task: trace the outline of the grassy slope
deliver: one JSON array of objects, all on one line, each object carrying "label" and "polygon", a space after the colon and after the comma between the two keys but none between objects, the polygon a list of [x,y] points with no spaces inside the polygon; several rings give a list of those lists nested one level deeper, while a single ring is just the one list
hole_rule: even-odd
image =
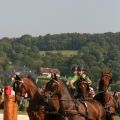
[{"label": "grassy slope", "polygon": [[60,54],[66,57],[70,57],[78,54],[78,51],[76,50],[57,50],[59,51],[54,50],[52,51],[40,51],[39,53],[40,55],[44,55],[45,56],[47,52],[49,52],[53,54]]}]

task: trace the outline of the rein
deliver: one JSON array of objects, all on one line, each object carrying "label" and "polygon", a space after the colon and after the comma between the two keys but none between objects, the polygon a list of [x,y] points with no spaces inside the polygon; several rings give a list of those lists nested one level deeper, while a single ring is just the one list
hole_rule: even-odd
[{"label": "rein", "polygon": [[64,115],[66,116],[73,115],[78,115],[82,116],[86,118],[88,118],[87,115],[83,114],[84,113],[79,112],[76,110],[63,110],[65,111]]},{"label": "rein", "polygon": [[[78,98],[76,99],[62,99],[52,98],[52,96],[48,97],[50,98],[46,98],[46,100],[53,100],[66,101],[80,101],[82,100]],[[82,103],[82,102],[81,101],[81,103]]]},{"label": "rein", "polygon": [[102,91],[97,92],[97,94],[103,93],[107,91],[104,90]]},{"label": "rein", "polygon": [[[74,101],[76,105],[76,102],[78,101],[84,105],[84,109],[85,107],[86,113],[86,114],[84,114],[78,111],[78,110],[77,105],[76,108],[77,110],[63,110],[65,111],[64,116],[67,116],[71,114],[72,115],[80,115],[86,118],[88,118],[87,114],[88,115],[88,109],[87,111],[86,109],[88,108],[85,106],[86,103],[84,103],[80,100],[82,99],[61,99],[57,98],[59,99],[55,98],[52,98],[52,96],[48,97],[50,98],[46,98],[46,101],[53,100],[66,101],[66,102],[69,101]],[[52,114],[54,113],[52,113],[50,112]],[[57,111],[57,113],[58,113],[58,112]],[[59,112],[59,114],[60,114],[60,113]],[[48,113],[49,113],[49,112],[48,112]]]}]

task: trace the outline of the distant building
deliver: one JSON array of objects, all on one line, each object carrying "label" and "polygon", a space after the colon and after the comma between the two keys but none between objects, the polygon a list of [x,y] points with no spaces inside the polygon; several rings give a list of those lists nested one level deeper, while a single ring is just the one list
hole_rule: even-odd
[{"label": "distant building", "polygon": [[48,78],[51,78],[51,73],[55,73],[57,77],[60,77],[60,71],[56,68],[45,68],[41,67],[39,71],[38,71],[40,75]]}]

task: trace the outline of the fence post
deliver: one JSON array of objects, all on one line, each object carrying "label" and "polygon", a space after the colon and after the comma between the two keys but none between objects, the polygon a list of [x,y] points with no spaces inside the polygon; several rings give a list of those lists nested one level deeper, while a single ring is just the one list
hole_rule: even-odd
[{"label": "fence post", "polygon": [[17,120],[17,116],[18,106],[16,101],[15,100],[15,95],[11,95],[10,91],[9,93],[8,91],[9,91],[7,87],[6,86],[4,93],[4,120]]}]

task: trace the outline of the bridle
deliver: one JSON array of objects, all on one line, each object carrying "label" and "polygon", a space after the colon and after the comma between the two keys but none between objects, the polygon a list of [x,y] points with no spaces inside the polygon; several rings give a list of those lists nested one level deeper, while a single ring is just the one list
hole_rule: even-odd
[{"label": "bridle", "polygon": [[13,89],[15,92],[15,94],[18,93],[16,94],[21,96],[19,97],[24,97],[26,96],[22,96],[23,88],[25,92],[26,91],[24,94],[27,93],[27,89],[26,89],[24,81],[21,79],[20,80],[16,80],[13,87],[15,89]]},{"label": "bridle", "polygon": [[55,95],[58,95],[59,97],[59,89],[60,85],[59,87],[59,82],[55,80],[50,80],[52,81],[49,81],[46,85],[44,93],[47,94],[45,93],[49,94],[49,97],[51,97]]},{"label": "bridle", "polygon": [[86,84],[87,88],[88,91],[88,83],[84,80],[80,80],[78,83],[78,88],[82,83],[85,87]]}]

